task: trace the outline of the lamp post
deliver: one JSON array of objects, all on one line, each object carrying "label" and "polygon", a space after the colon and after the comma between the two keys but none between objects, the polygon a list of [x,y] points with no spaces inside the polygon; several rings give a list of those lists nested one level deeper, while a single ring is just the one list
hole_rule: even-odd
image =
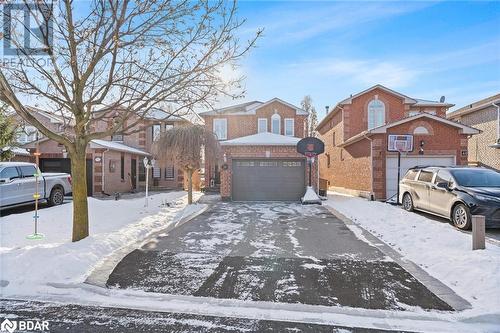
[{"label": "lamp post", "polygon": [[145,203],[145,207],[148,207],[148,196],[149,178],[149,169],[153,168],[156,162],[154,158],[152,159],[148,159],[150,158],[146,157],[143,159],[143,163],[146,170],[146,188]]}]

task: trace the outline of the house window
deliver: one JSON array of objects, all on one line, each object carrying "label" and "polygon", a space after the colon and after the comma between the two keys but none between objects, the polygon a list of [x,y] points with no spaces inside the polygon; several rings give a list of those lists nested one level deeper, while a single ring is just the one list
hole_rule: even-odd
[{"label": "house window", "polygon": [[226,140],[227,138],[227,119],[223,118],[224,119],[214,119],[213,122],[213,130],[219,140]]},{"label": "house window", "polygon": [[383,102],[377,99],[374,99],[368,103],[368,129],[370,129],[381,126],[385,124],[385,106]]},{"label": "house window", "polygon": [[174,179],[174,166],[167,166],[165,169],[165,179]]},{"label": "house window", "polygon": [[332,134],[332,145],[335,146],[336,146],[336,134],[334,131]]},{"label": "house window", "polygon": [[331,161],[330,154],[326,154],[327,160],[327,168],[330,168],[331,164]]},{"label": "house window", "polygon": [[285,135],[288,136],[294,136],[294,119],[292,118],[285,118]]},{"label": "house window", "polygon": [[171,124],[165,124],[165,131],[167,131],[173,128],[175,126]]},{"label": "house window", "polygon": [[271,129],[272,133],[277,134],[281,134],[281,127],[280,129],[281,123],[281,118],[278,114],[274,114],[271,118]]},{"label": "house window", "polygon": [[259,118],[258,121],[258,133],[268,132],[267,125],[267,118]]},{"label": "house window", "polygon": [[114,133],[111,136],[111,141],[123,141],[123,131],[124,133],[123,127],[123,123],[118,130]]},{"label": "house window", "polygon": [[121,156],[121,160],[120,171],[121,180],[124,180],[125,178],[125,172],[124,159],[124,155],[122,152]]},{"label": "house window", "polygon": [[19,132],[17,138],[18,143],[24,144],[27,143],[32,142],[36,140],[37,129],[35,127],[31,126],[25,126],[24,129]]},{"label": "house window", "polygon": [[138,177],[139,181],[145,181],[146,177],[146,170],[144,164],[142,162],[138,164],[139,169],[138,172]]},{"label": "house window", "polygon": [[161,178],[161,168],[157,167],[153,167],[152,172],[153,170],[153,178]]},{"label": "house window", "polygon": [[153,125],[152,126],[152,141],[154,142],[158,140],[161,134],[161,124],[155,124]]},{"label": "house window", "polygon": [[429,131],[427,130],[428,129],[422,126],[419,126],[415,128],[413,132],[414,135],[429,135]]}]

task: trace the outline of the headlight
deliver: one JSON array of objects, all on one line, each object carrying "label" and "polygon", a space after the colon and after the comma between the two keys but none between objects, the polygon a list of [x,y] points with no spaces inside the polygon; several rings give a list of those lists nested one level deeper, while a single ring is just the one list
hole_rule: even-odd
[{"label": "headlight", "polygon": [[499,202],[500,202],[500,198],[495,197],[491,196],[480,195],[476,195],[475,198],[482,201]]}]

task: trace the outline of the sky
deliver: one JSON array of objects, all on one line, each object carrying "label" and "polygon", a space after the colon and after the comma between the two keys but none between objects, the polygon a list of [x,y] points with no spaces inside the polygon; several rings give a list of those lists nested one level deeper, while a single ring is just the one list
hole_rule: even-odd
[{"label": "sky", "polygon": [[240,32],[242,42],[262,27],[265,31],[257,46],[241,62],[236,74],[245,76],[245,98],[237,101],[221,100],[221,106],[252,100],[265,101],[274,97],[278,97],[298,106],[305,95],[310,95],[318,112],[319,118],[323,118],[326,104],[332,106],[344,98],[377,84],[381,84],[409,96],[424,99],[437,100],[444,95],[447,102],[455,104],[457,108],[500,92],[500,1],[493,2],[481,1],[468,2],[462,1],[423,2],[419,1],[355,2],[317,1],[239,1],[239,17],[246,20]]}]

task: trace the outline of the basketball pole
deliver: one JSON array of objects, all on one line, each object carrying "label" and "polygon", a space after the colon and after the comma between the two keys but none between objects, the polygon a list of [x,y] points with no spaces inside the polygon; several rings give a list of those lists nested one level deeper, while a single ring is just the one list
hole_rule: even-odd
[{"label": "basketball pole", "polygon": [[400,187],[399,189],[400,173],[401,156],[401,152],[399,148],[398,151],[398,164],[397,181],[397,197],[396,201],[397,205],[399,205]]}]

